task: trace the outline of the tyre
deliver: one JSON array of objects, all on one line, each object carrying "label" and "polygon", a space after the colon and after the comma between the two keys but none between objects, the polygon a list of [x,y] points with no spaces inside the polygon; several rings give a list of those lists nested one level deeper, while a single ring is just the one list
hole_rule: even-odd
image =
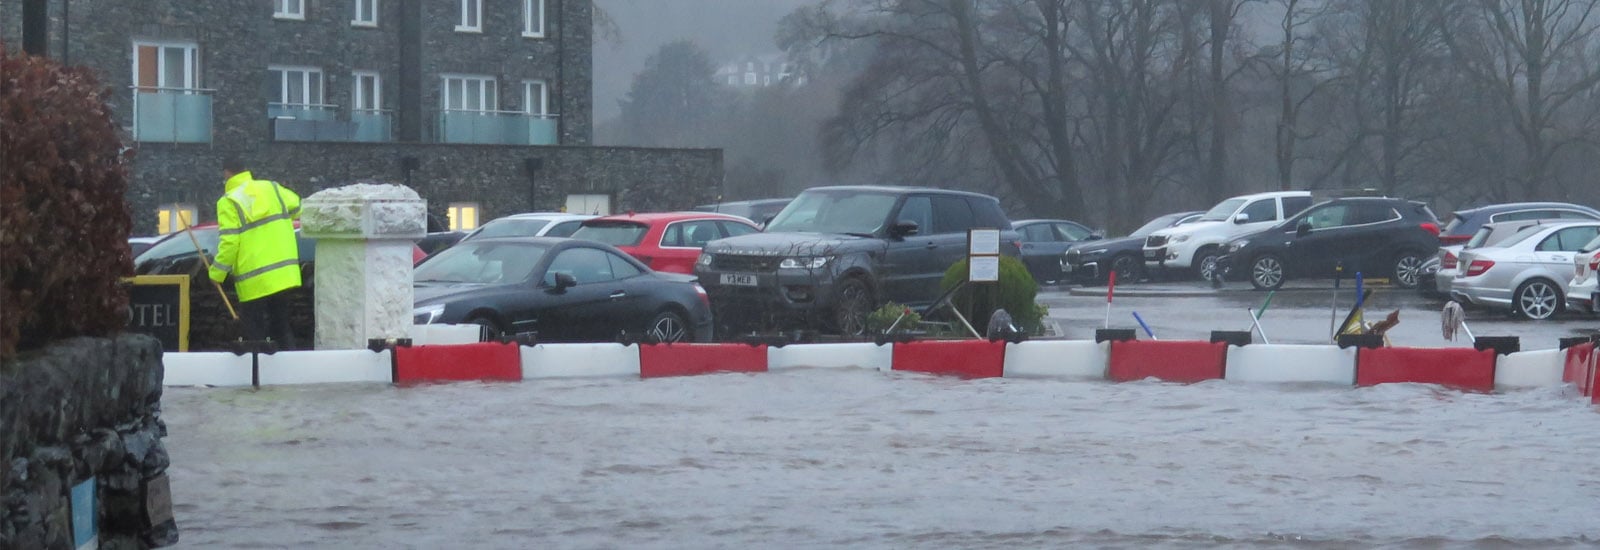
[{"label": "tyre", "polygon": [[1397,257],[1393,265],[1393,284],[1399,288],[1408,289],[1416,289],[1419,285],[1423,265],[1425,261],[1422,256],[1414,252],[1404,252]]},{"label": "tyre", "polygon": [[1564,307],[1564,298],[1558,285],[1545,279],[1532,279],[1519,286],[1513,295],[1513,303],[1514,313],[1524,318],[1534,320],[1543,320],[1551,318]]},{"label": "tyre", "polygon": [[684,342],[692,339],[690,330],[682,317],[675,312],[669,310],[658,313],[649,323],[646,329],[646,338],[652,341],[660,343],[669,343]]},{"label": "tyre", "polygon": [[1281,288],[1286,278],[1284,263],[1277,255],[1265,254],[1254,259],[1250,264],[1250,282],[1257,290],[1275,290]]},{"label": "tyre", "polygon": [[1194,260],[1193,267],[1196,276],[1203,281],[1209,281],[1217,276],[1217,262],[1220,256],[1215,247],[1207,247],[1197,253]]},{"label": "tyre", "polygon": [[857,278],[851,277],[842,280],[838,285],[831,323],[833,328],[843,336],[859,336],[865,334],[865,318],[870,313],[873,303],[871,291],[865,282]]},{"label": "tyre", "polygon": [[1111,271],[1116,273],[1116,277],[1119,282],[1136,282],[1143,276],[1143,262],[1142,258],[1135,255],[1120,255],[1113,259],[1108,270],[1108,275]]},{"label": "tyre", "polygon": [[467,320],[466,324],[475,324],[480,326],[480,336],[482,341],[492,341],[501,337],[504,333],[498,322],[486,315],[478,314]]}]

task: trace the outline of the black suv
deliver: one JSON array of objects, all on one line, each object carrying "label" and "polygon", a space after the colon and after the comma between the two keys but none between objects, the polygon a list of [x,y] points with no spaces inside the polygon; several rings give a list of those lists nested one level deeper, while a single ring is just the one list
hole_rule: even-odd
[{"label": "black suv", "polygon": [[1337,266],[1343,266],[1344,277],[1359,271],[1370,277],[1389,277],[1396,286],[1410,289],[1417,286],[1423,263],[1439,246],[1440,227],[1433,213],[1424,203],[1394,198],[1341,198],[1317,204],[1271,228],[1232,240],[1219,264],[1228,279],[1247,278],[1256,289],[1277,289],[1290,277],[1333,278]]},{"label": "black suv", "polygon": [[694,270],[710,296],[720,335],[770,328],[793,328],[796,320],[805,328],[824,328],[851,336],[863,333],[865,316],[880,304],[890,300],[911,306],[927,305],[938,298],[941,278],[948,268],[966,256],[969,229],[1001,229],[1002,252],[1015,257],[1019,238],[995,198],[979,194],[938,189],[882,186],[819,187],[803,192],[771,221],[764,232],[716,240],[705,245]]}]

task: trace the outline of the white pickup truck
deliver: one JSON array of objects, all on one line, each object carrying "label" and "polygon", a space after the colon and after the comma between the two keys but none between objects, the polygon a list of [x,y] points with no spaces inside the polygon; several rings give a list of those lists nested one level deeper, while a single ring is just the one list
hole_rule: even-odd
[{"label": "white pickup truck", "polygon": [[1208,281],[1215,275],[1216,259],[1226,252],[1225,245],[1233,238],[1268,228],[1312,205],[1313,199],[1309,191],[1287,191],[1254,194],[1230,198],[1219,203],[1193,222],[1157,231],[1147,236],[1143,250],[1147,271],[1186,272]]}]

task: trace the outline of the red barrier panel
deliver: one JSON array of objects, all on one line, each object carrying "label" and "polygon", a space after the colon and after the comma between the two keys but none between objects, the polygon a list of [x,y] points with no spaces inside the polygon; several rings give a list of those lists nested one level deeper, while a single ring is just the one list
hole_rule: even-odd
[{"label": "red barrier panel", "polygon": [[1488,392],[1493,391],[1495,375],[1495,352],[1491,350],[1478,350],[1466,348],[1410,348],[1382,347],[1360,349],[1358,354],[1356,380],[1358,386],[1371,386],[1377,384],[1407,382],[1438,384],[1458,389]]},{"label": "red barrier panel", "polygon": [[891,368],[895,370],[973,378],[1002,377],[1004,370],[1005,341],[992,342],[985,340],[949,340],[944,341],[917,341],[893,344]]},{"label": "red barrier panel", "polygon": [[395,348],[395,383],[405,384],[421,382],[462,381],[520,381],[522,377],[519,347],[516,343],[506,344],[492,342],[454,345],[433,345]]},{"label": "red barrier panel", "polygon": [[657,344],[639,346],[641,378],[647,378],[699,375],[724,372],[767,372],[767,347],[742,344]]},{"label": "red barrier panel", "polygon": [[1111,342],[1108,378],[1119,383],[1153,377],[1166,381],[1188,383],[1224,378],[1227,344],[1222,342],[1130,340]]},{"label": "red barrier panel", "polygon": [[1566,357],[1562,378],[1563,382],[1572,383],[1577,387],[1581,395],[1589,396],[1593,393],[1592,383],[1595,348],[1594,343],[1585,343],[1569,347],[1566,351]]}]

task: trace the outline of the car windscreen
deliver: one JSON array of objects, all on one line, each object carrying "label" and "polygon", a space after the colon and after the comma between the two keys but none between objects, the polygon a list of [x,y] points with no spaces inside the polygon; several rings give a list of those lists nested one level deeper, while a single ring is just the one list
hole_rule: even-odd
[{"label": "car windscreen", "polygon": [[1146,237],[1155,231],[1169,227],[1182,215],[1180,214],[1170,214],[1158,217],[1148,222],[1131,233],[1129,237]]},{"label": "car windscreen", "polygon": [[[136,266],[151,260],[195,253],[195,244],[184,232],[180,231],[171,234],[136,257],[134,262]],[[192,229],[195,238],[203,249],[209,254],[215,253],[219,240],[218,231],[214,228]]]},{"label": "car windscreen", "polygon": [[769,233],[784,232],[841,233],[871,234],[876,233],[888,218],[897,198],[895,194],[867,191],[832,190],[828,191],[810,191],[803,193],[777,214],[764,230]]},{"label": "car windscreen", "polygon": [[1465,218],[1459,213],[1452,213],[1451,219],[1441,232],[1442,235],[1450,236],[1465,233],[1466,227],[1464,227],[1465,223]]},{"label": "car windscreen", "polygon": [[1585,254],[1595,252],[1596,250],[1600,250],[1600,236],[1598,236],[1586,244],[1580,249],[1580,252]]},{"label": "car windscreen", "polygon": [[548,220],[538,219],[500,219],[489,222],[462,240],[498,237],[515,237],[538,236],[540,230],[550,222]]},{"label": "car windscreen", "polygon": [[487,241],[483,242],[464,242],[442,251],[418,267],[414,273],[414,281],[420,283],[458,283],[479,284],[512,283],[530,280],[533,276],[533,271],[546,251],[546,246],[532,243]]},{"label": "car windscreen", "polygon": [[1223,221],[1228,220],[1235,211],[1247,201],[1241,198],[1235,198],[1226,200],[1218,204],[1201,216],[1200,221]]},{"label": "car windscreen", "polygon": [[1478,229],[1463,247],[1466,248],[1477,248],[1483,246],[1490,236],[1494,231],[1493,227],[1483,226]]},{"label": "car windscreen", "polygon": [[636,246],[641,242],[648,229],[646,225],[634,222],[618,221],[600,221],[596,222],[587,222],[572,234],[572,238],[590,240],[614,246]]}]

